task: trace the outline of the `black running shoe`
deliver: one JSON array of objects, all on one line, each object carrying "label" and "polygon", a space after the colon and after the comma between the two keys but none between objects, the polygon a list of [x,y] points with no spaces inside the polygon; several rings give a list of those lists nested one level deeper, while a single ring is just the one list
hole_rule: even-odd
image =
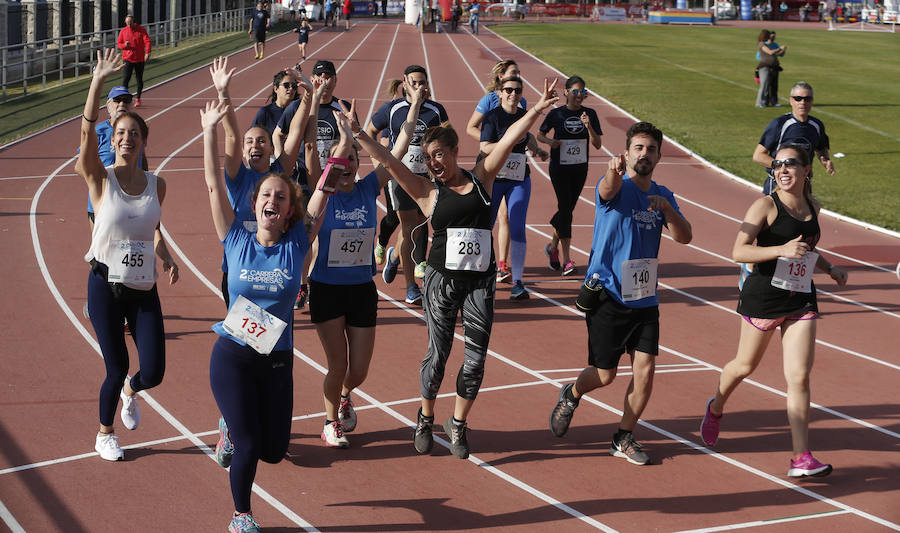
[{"label": "black running shoe", "polygon": [[558,402],[553,409],[550,416],[550,428],[553,434],[558,437],[564,436],[568,429],[575,409],[577,408],[579,401],[574,402],[568,399],[567,394],[574,387],[571,383],[563,386],[560,393]]},{"label": "black running shoe", "polygon": [[434,421],[434,416],[427,417],[423,416],[420,407],[417,414],[417,425],[414,434],[414,445],[417,452],[421,454],[426,454],[430,452],[433,446],[433,438],[432,425]]},{"label": "black running shoe", "polygon": [[629,433],[617,441],[614,435],[609,451],[610,454],[616,457],[624,458],[633,464],[640,465],[645,465],[650,463],[650,457],[642,450],[642,446],[636,441],[631,433]]},{"label": "black running shoe", "polygon": [[450,439],[450,449],[452,454],[461,459],[467,459],[469,455],[469,447],[466,434],[467,427],[464,421],[461,425],[454,424],[452,416],[444,422],[444,429],[448,438]]}]

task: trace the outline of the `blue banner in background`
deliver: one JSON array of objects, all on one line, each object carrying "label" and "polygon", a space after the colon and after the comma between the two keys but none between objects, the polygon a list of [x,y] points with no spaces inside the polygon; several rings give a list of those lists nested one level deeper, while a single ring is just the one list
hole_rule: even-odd
[{"label": "blue banner in background", "polygon": [[741,20],[751,20],[752,10],[752,4],[751,0],[741,0],[740,7],[740,14]]}]

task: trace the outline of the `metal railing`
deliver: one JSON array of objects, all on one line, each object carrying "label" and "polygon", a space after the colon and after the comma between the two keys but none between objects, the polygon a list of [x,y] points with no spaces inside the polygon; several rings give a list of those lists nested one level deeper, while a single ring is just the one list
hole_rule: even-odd
[{"label": "metal railing", "polygon": [[[0,47],[0,90],[2,94],[0,101],[6,102],[21,98],[28,94],[76,80],[90,74],[92,64],[96,57],[97,51],[109,47],[115,48],[119,29],[70,35]],[[152,42],[152,57],[159,57],[176,50],[198,45],[232,32],[245,31],[247,26],[246,9],[234,9],[229,11],[210,13],[152,23],[144,25]]]}]

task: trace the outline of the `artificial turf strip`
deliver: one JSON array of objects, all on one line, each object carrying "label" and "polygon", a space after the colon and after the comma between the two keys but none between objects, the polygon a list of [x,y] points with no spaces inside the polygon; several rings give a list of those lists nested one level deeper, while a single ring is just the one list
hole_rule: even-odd
[{"label": "artificial turf strip", "polygon": [[[824,121],[831,143],[831,154],[843,153],[846,157],[834,159],[836,176],[829,176],[819,162],[814,163],[814,193],[824,207],[893,230],[900,230],[898,163],[900,159],[900,69],[894,67],[900,54],[900,39],[896,34],[824,31],[825,25],[809,23],[817,31],[777,29],[777,41],[788,46],[778,87],[783,107],[759,109],[754,107],[757,86],[754,81],[756,28],[607,24],[569,24],[521,23],[492,26],[493,30],[568,75],[579,74],[590,88],[639,118],[655,123],[663,132],[715,164],[743,178],[762,184],[765,171],[751,159],[764,127],[776,116],[791,111],[787,99],[792,83],[803,79],[814,87],[816,99],[812,114]],[[530,75],[525,64],[524,76]]]}]

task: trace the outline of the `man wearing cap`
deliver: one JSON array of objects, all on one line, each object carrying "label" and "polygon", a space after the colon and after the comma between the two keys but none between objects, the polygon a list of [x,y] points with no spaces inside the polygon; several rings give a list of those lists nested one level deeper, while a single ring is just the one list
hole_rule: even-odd
[{"label": "man wearing cap", "polygon": [[[808,114],[813,106],[813,89],[810,84],[802,81],[796,83],[791,90],[790,103],[792,112],[778,117],[771,121],[765,129],[753,154],[753,161],[770,170],[774,155],[780,145],[789,143],[806,146],[811,160],[815,153],[827,172],[832,176],[836,173],[829,155],[829,141],[822,121]],[[775,188],[775,182],[770,171],[762,192],[768,196]]]},{"label": "man wearing cap", "polygon": [[136,78],[137,88],[134,101],[134,107],[140,107],[141,103],[140,99],[143,88],[143,75],[145,63],[150,60],[151,50],[151,42],[147,31],[140,25],[134,22],[134,17],[130,13],[125,16],[125,26],[120,32],[117,39],[117,46],[122,52],[124,67],[122,84],[127,91],[133,71]]},{"label": "man wearing cap", "polygon": [[[333,62],[326,60],[320,60],[315,63],[312,73],[312,81],[316,88],[324,84],[324,88],[321,98],[317,118],[317,148],[322,168],[326,166],[330,147],[339,140],[340,135],[333,111],[343,112],[340,101],[349,109],[351,103],[335,98],[333,94],[337,81],[336,71]],[[300,100],[296,100],[287,106],[273,134],[273,142],[276,148],[276,154],[280,153],[282,143],[289,133],[290,123],[300,104]]]},{"label": "man wearing cap", "polygon": [[[113,131],[111,121],[123,114],[133,110],[134,98],[125,86],[115,86],[110,90],[106,106],[109,118],[101,123],[95,124],[95,131],[98,137],[98,154],[103,166],[113,165],[115,161],[115,152],[111,142]],[[88,216],[93,228],[94,210],[89,197],[88,202]],[[141,166],[146,171],[148,167],[146,156],[142,151]]]},{"label": "man wearing cap", "polygon": [[264,8],[263,1],[258,1],[252,17],[250,19],[250,26],[247,33],[254,36],[254,42],[253,46],[255,55],[255,59],[263,59],[264,53],[267,29],[270,27],[270,15]]}]

